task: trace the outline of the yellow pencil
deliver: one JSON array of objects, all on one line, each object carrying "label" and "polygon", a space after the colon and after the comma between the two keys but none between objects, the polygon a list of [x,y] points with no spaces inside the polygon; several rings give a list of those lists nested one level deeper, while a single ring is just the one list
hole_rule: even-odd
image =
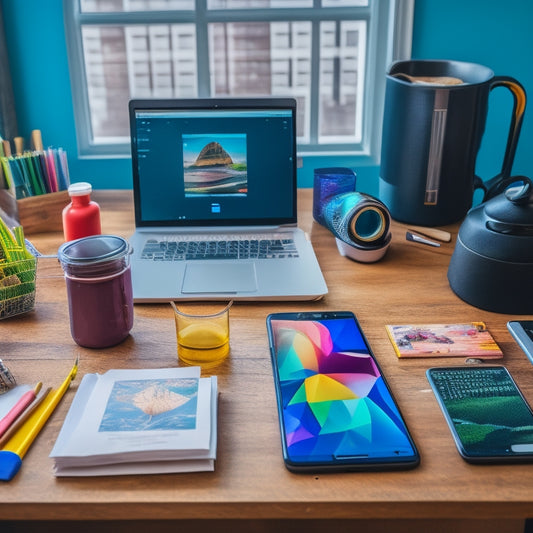
[{"label": "yellow pencil", "polygon": [[12,438],[18,431],[29,419],[35,412],[39,407],[52,389],[52,387],[48,387],[44,392],[43,390],[41,394],[32,404],[17,420],[6,432],[0,439],[0,450],[2,450],[4,445],[12,439]]},{"label": "yellow pencil", "polygon": [[0,480],[7,481],[11,480],[18,471],[22,463],[22,459],[38,434],[54,410],[76,376],[78,368],[78,358],[71,371],[62,384],[57,390],[50,391],[39,406],[12,438],[8,441],[0,452]]}]

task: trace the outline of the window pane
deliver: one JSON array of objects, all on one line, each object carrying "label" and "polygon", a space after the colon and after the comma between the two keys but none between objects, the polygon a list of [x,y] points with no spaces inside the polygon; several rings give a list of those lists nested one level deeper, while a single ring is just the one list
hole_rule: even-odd
[{"label": "window pane", "polygon": [[313,7],[313,0],[208,0],[208,9],[227,9],[250,8],[294,8]]},{"label": "window pane", "polygon": [[354,6],[368,6],[370,0],[322,0],[322,7],[333,7]]},{"label": "window pane", "polygon": [[[129,134],[127,104],[128,98],[173,98],[198,96],[196,41],[196,30],[193,24],[168,25],[90,26],[82,27],[82,33],[93,135],[96,142],[102,142],[104,138],[125,137]],[[213,23],[209,25],[210,84],[212,96],[291,96],[297,98],[299,106],[298,129],[299,143],[311,142],[311,22],[240,23]],[[361,21],[328,21],[320,23],[320,50],[318,130],[320,143],[352,143],[361,141],[362,108],[366,23]]]},{"label": "window pane", "polygon": [[92,129],[94,137],[100,137],[104,131],[106,137],[122,136],[127,130],[127,115],[123,109],[126,105],[125,96],[129,89],[125,46],[124,29],[119,27],[84,27],[82,32]]},{"label": "window pane", "polygon": [[80,0],[80,8],[82,12],[121,12],[144,11],[186,10],[191,10],[195,9],[195,0]]},{"label": "window pane", "polygon": [[130,98],[153,98],[197,97],[196,44],[195,26],[191,24],[177,24],[175,25],[139,25],[122,27],[108,26],[86,26],[82,28],[83,46],[87,80],[92,130],[95,142],[129,136],[129,121],[127,111],[127,103]]},{"label": "window pane", "polygon": [[362,21],[329,21],[320,23],[320,94],[319,117],[319,143],[352,143],[361,141],[362,121],[365,49],[366,37],[366,23]]},{"label": "window pane", "polygon": [[300,138],[308,138],[311,65],[311,22],[277,22],[273,23],[214,23],[209,25],[209,44],[211,63],[211,92],[213,96],[262,96],[269,95],[298,97],[301,114],[298,121]]},{"label": "window pane", "polygon": [[[144,11],[189,10],[195,10],[195,0],[80,0],[81,11],[86,13],[93,12],[121,12]],[[207,5],[208,9],[229,9],[252,8],[302,8],[313,7],[313,0],[207,0]],[[322,0],[322,7],[368,6],[370,0]]]}]

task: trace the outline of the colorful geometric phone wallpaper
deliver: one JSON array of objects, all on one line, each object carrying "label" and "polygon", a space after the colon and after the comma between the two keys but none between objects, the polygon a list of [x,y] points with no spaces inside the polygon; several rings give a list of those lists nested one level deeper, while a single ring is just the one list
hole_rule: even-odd
[{"label": "colorful geometric phone wallpaper", "polygon": [[288,457],[296,462],[312,459],[318,461],[339,460],[361,456],[374,458],[413,455],[413,449],[399,413],[354,321],[349,318],[317,321],[295,321],[271,320],[278,365],[286,442]]}]

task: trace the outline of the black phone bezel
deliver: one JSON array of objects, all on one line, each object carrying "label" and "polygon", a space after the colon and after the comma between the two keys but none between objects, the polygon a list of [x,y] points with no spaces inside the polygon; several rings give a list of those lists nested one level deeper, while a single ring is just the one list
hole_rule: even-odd
[{"label": "black phone bezel", "polygon": [[[441,397],[431,375],[435,371],[452,370],[456,371],[467,370],[471,370],[473,367],[461,366],[457,367],[436,367],[430,368],[425,372],[430,385],[448,426],[459,454],[467,462],[473,464],[488,464],[492,463],[496,464],[513,463],[529,463],[533,462],[533,451],[528,453],[516,453],[477,455],[470,454],[456,431],[455,425],[444,402]],[[529,411],[533,418],[533,410],[529,404],[507,368],[502,365],[490,365],[477,368],[482,370],[503,369],[514,386],[524,405]]]},{"label": "black phone bezel", "polygon": [[[414,468],[420,464],[420,455],[412,436],[394,395],[376,358],[357,318],[352,311],[326,311],[322,312],[310,311],[304,312],[283,312],[269,314],[266,319],[274,381],[284,463],[289,471],[296,473],[326,473],[331,472],[405,470]],[[369,353],[378,369],[385,385],[398,411],[413,450],[413,456],[382,458],[352,458],[345,460],[334,459],[326,462],[318,461],[295,462],[290,459],[287,449],[279,375],[277,371],[277,361],[271,325],[271,320],[293,320],[297,321],[312,320],[327,320],[330,319],[349,319],[354,320],[356,326],[359,330]]]}]

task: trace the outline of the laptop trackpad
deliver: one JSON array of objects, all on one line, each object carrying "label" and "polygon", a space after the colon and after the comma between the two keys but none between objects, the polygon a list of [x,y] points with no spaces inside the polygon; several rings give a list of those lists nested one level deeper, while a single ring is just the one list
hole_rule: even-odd
[{"label": "laptop trackpad", "polygon": [[182,293],[228,293],[251,292],[257,291],[257,285],[255,268],[255,264],[245,262],[241,263],[211,262],[187,263],[183,282]]}]

